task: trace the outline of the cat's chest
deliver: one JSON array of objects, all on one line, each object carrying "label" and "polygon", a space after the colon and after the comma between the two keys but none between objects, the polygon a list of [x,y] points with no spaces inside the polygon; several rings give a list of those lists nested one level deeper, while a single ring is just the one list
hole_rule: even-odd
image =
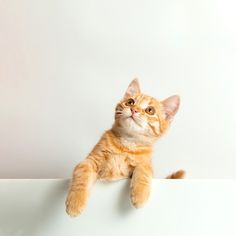
[{"label": "cat's chest", "polygon": [[106,156],[106,159],[102,165],[99,172],[99,178],[103,180],[116,180],[130,177],[131,173],[132,175],[133,168],[131,164],[130,158],[125,154],[119,154],[113,153]]}]

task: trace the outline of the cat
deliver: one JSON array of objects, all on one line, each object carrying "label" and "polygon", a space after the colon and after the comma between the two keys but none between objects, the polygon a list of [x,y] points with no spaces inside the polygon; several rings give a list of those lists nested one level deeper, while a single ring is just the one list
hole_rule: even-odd
[{"label": "cat", "polygon": [[[131,202],[135,208],[142,207],[149,197],[153,172],[151,158],[153,151],[153,146],[155,142],[167,129],[172,121],[174,116],[178,110],[180,102],[180,97],[176,95],[170,97],[160,102],[153,97],[145,95],[141,92],[138,80],[134,79],[129,85],[122,100],[117,105],[115,111],[115,120],[114,124],[110,130],[106,131],[85,160],[76,166],[74,170],[70,188],[66,202],[66,212],[73,217],[79,215],[84,209],[86,205],[92,184],[98,179],[112,181],[127,178],[131,178],[130,193]],[[179,178],[183,178],[185,173],[182,169],[166,177],[172,179]]]}]

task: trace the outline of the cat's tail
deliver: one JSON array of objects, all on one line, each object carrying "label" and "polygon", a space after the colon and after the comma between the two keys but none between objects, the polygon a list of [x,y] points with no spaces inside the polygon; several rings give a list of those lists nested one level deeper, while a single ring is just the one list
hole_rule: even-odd
[{"label": "cat's tail", "polygon": [[186,173],[184,170],[179,170],[167,176],[166,179],[183,179],[185,177]]}]

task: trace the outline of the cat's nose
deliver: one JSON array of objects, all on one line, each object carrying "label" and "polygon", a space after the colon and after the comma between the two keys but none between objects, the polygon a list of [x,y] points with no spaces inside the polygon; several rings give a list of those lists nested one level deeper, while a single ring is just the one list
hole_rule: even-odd
[{"label": "cat's nose", "polygon": [[139,112],[138,111],[136,108],[135,108],[130,108],[132,113],[132,115]]}]

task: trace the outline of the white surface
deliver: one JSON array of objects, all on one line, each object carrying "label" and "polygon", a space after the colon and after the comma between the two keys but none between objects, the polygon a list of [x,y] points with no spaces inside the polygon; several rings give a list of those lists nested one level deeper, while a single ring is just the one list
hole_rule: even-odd
[{"label": "white surface", "polygon": [[90,236],[95,234],[98,236],[142,235],[155,236],[157,235],[174,236],[210,236],[208,235],[220,236],[224,235],[231,236],[236,236],[236,230],[235,222],[236,212],[236,181],[230,180],[214,180],[202,181],[192,180],[186,181],[154,180],[153,185],[151,199],[145,207],[137,210],[130,206],[128,191],[129,181],[121,181],[107,184],[99,183],[94,186],[87,208],[81,216],[77,218],[71,218],[67,216],[64,210],[64,203],[68,185],[68,181],[64,180],[0,180],[0,236],[63,236],[68,235],[72,236],[77,235]]},{"label": "white surface", "polygon": [[77,0],[63,1],[33,0],[0,0],[0,156],[1,160],[0,171],[0,178],[43,178],[70,177],[73,167],[86,156],[105,129],[110,128],[113,120],[114,107],[123,94],[132,77],[138,76],[144,92],[162,99],[176,93],[180,94],[182,99],[181,109],[170,131],[157,145],[154,161],[157,176],[162,177],[174,170],[181,168],[187,169],[188,178],[236,178],[236,152],[235,138],[236,128],[235,94],[236,82],[236,72],[235,68],[236,56],[236,2],[231,0],[176,0],[172,1],[158,0],[143,1]]}]

